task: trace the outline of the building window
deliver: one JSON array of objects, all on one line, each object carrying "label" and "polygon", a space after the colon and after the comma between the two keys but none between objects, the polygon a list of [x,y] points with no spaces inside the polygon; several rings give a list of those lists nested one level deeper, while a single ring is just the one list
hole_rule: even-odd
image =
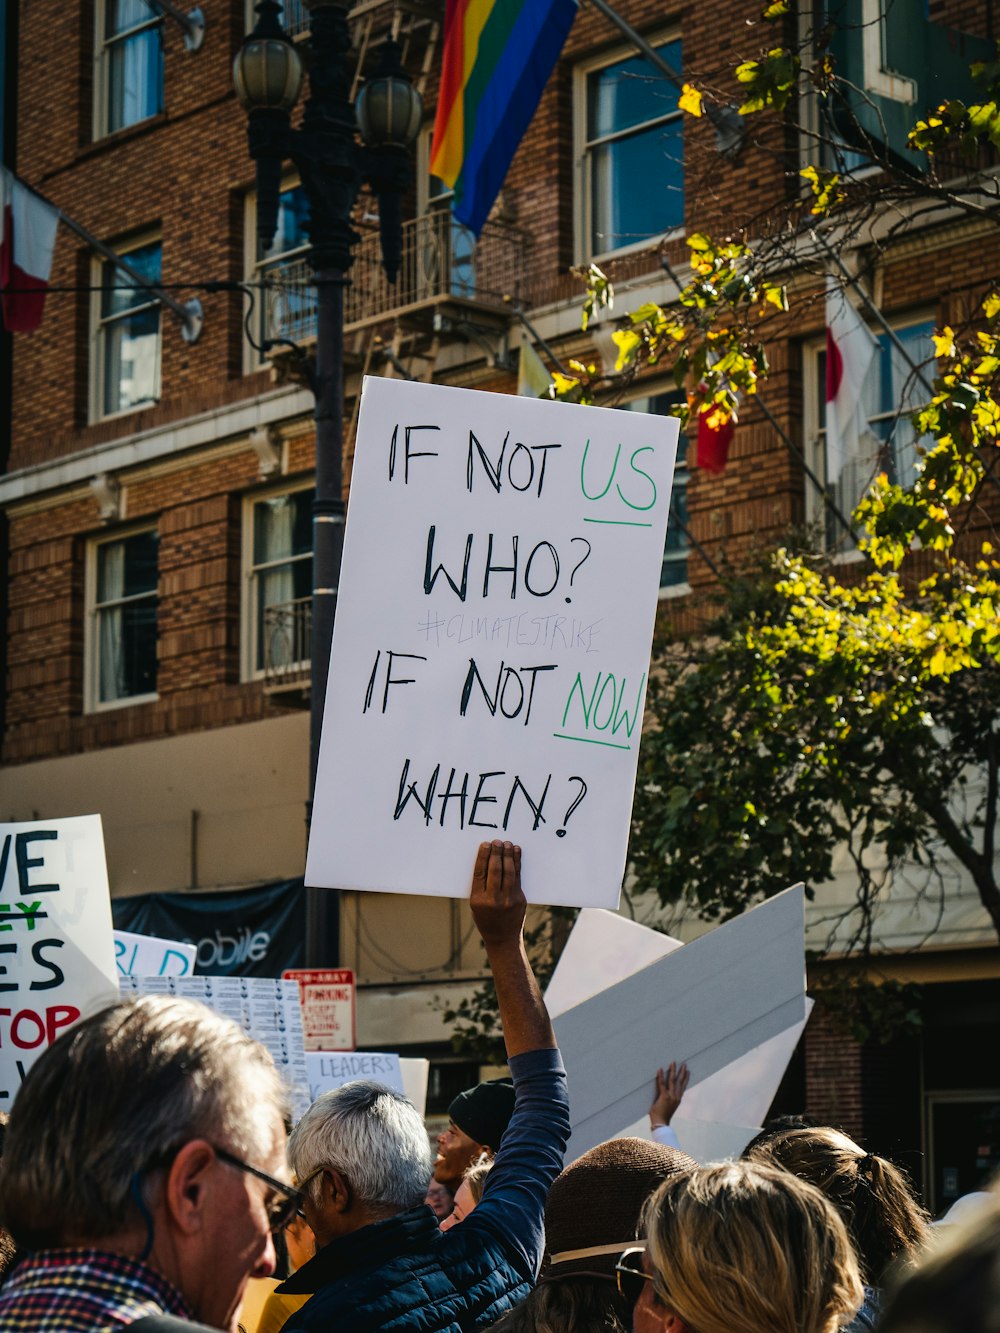
[{"label": "building window", "polygon": [[[678,105],[679,92],[663,75],[639,54],[600,63],[589,63],[577,69],[576,106],[577,159],[581,166],[579,260],[645,245],[668,231],[684,226],[684,195],[682,115]],[[656,51],[679,73],[681,64],[681,41],[675,40],[659,44]]]},{"label": "building window", "polygon": [[[447,294],[468,299],[476,299],[476,279],[477,239],[475,233],[453,217],[454,191],[429,171],[433,126],[426,126],[417,143],[417,171],[421,187],[418,192],[419,223],[416,239],[420,294]],[[488,235],[490,225],[488,220],[485,229]]]},{"label": "building window", "polygon": [[[309,240],[306,230],[308,219],[308,203],[304,189],[298,184],[286,186],[280,194],[277,227],[271,244],[265,252],[257,237],[255,195],[247,199],[247,271],[255,294],[253,313],[253,336],[259,346],[284,339],[298,343],[314,338],[316,334],[317,308],[312,271],[307,260]],[[266,360],[266,355],[251,348],[247,360],[247,370],[259,368]]]},{"label": "building window", "polygon": [[279,675],[308,663],[310,655],[312,576],[312,509],[315,491],[312,487],[249,499],[246,508],[246,635],[245,676]]},{"label": "building window", "polygon": [[157,670],[157,621],[158,533],[153,528],[93,543],[88,570],[88,705],[92,709],[149,699],[156,696]]},{"label": "building window", "polygon": [[[109,260],[99,264],[99,290],[97,294],[94,368],[93,417],[97,419],[133,410],[159,400],[161,302],[149,288],[138,285]],[[161,242],[155,239],[121,253],[149,284],[159,284],[161,277]]]},{"label": "building window", "polygon": [[96,6],[98,30],[96,48],[98,67],[96,84],[98,95],[95,134],[98,138],[138,123],[163,111],[163,19],[157,7],[142,0],[104,0]]},{"label": "building window", "polygon": [[[660,577],[660,590],[666,594],[688,591],[688,557],[690,544],[687,532],[689,525],[687,494],[689,474],[687,463],[688,438],[681,432],[678,441],[678,449],[672,488],[665,546]],[[684,402],[684,394],[676,389],[630,400],[621,404],[623,409],[666,416],[673,415],[672,409]]]},{"label": "building window", "polygon": [[[916,433],[910,416],[929,397],[928,392],[914,367],[925,367],[932,362],[934,321],[929,319],[899,325],[893,329],[904,351],[899,350],[887,333],[874,330],[878,346],[867,373],[861,397],[868,428],[860,438],[856,452],[846,460],[839,478],[829,477],[826,444],[826,352],[824,346],[815,345],[811,359],[814,381],[808,398],[812,405],[812,421],[807,420],[807,437],[814,441],[813,469],[823,479],[828,493],[845,518],[849,516],[880,471],[904,487],[914,483],[918,458]],[[829,506],[812,494],[807,508],[814,520],[822,520],[828,550],[853,545]],[[933,378],[933,370],[924,370],[925,378]]]}]

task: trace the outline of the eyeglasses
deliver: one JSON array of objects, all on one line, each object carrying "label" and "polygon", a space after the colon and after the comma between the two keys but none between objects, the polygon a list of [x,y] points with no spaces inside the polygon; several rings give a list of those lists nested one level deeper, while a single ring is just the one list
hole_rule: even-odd
[{"label": "eyeglasses", "polygon": [[643,1267],[644,1248],[632,1248],[623,1252],[615,1267],[617,1286],[619,1293],[631,1305],[635,1305],[643,1291],[643,1281],[653,1281],[653,1275],[645,1271]]},{"label": "eyeglasses", "polygon": [[215,1146],[214,1150],[218,1158],[230,1165],[263,1181],[274,1191],[284,1197],[273,1201],[268,1208],[269,1228],[272,1234],[277,1234],[284,1230],[295,1217],[300,1214],[304,1196],[299,1189],[277,1179],[250,1165],[225,1149]]}]

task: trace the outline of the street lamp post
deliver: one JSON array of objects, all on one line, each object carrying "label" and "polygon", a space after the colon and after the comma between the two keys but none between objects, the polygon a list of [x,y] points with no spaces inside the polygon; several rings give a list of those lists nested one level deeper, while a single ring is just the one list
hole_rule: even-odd
[{"label": "street lamp post", "polygon": [[[233,65],[239,99],[248,112],[249,153],[256,163],[258,239],[266,251],[276,231],[283,162],[294,161],[309,203],[309,260],[317,289],[317,328],[313,388],[315,396],[316,455],[311,646],[311,698],[308,824],[311,818],[343,543],[344,517],[342,451],[344,340],[344,293],[358,235],[350,223],[361,185],[367,179],[378,197],[383,267],[391,283],[397,278],[402,251],[401,200],[410,180],[409,149],[418,134],[422,115],[421,99],[400,66],[397,46],[387,40],[379,69],[359,94],[357,112],[350,102],[348,0],[305,0],[310,13],[309,94],[300,128],[290,128],[290,111],[297,98],[302,79],[300,55],[280,25],[278,0],[259,0],[255,30],[246,39]],[[339,961],[339,893],[310,888],[307,895],[306,962],[310,967]],[[359,123],[366,142],[357,142]]]}]

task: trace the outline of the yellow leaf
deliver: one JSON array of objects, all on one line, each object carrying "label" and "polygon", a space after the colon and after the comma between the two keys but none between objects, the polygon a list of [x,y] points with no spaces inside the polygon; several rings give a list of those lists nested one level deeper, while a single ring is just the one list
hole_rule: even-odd
[{"label": "yellow leaf", "polygon": [[703,99],[701,93],[691,84],[685,82],[678,103],[680,109],[696,117],[701,117],[703,113]]},{"label": "yellow leaf", "polygon": [[956,349],[954,339],[954,330],[950,327],[945,325],[940,334],[932,334],[935,351],[935,356],[941,358],[946,357],[950,358],[956,356]]}]

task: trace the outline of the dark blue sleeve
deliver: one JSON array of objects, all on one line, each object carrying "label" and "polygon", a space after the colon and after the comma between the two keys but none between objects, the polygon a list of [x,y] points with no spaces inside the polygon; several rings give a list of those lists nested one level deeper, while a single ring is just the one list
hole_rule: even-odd
[{"label": "dark blue sleeve", "polygon": [[500,1240],[516,1253],[518,1265],[532,1282],[537,1275],[544,1249],[544,1209],[549,1187],[562,1168],[570,1127],[566,1075],[558,1049],[543,1049],[512,1057],[509,1063],[515,1091],[515,1110],[502,1138],[494,1165],[487,1176],[482,1200],[467,1219],[444,1235],[446,1241],[462,1232],[465,1241],[477,1230]]}]

